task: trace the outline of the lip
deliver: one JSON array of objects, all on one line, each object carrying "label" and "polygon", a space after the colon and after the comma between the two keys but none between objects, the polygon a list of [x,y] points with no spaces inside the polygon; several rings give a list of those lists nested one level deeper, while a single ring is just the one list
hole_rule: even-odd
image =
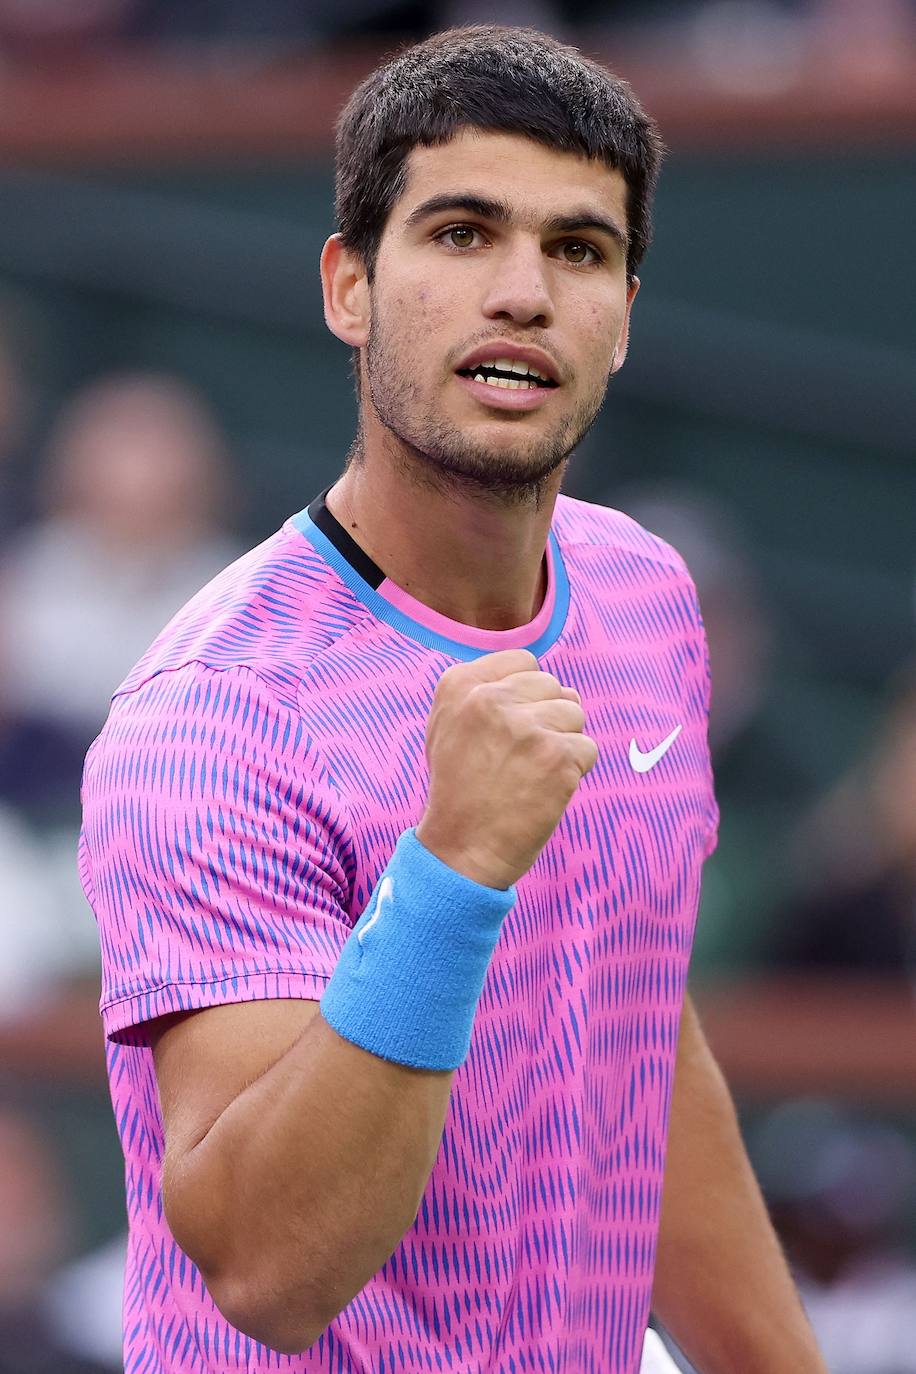
[{"label": "lip", "polygon": [[466,370],[483,363],[491,363],[500,357],[525,362],[536,369],[538,373],[555,383],[559,384],[558,368],[552,358],[543,351],[535,347],[521,345],[499,340],[495,340],[480,346],[467,355],[457,366],[456,370]]},{"label": "lip", "polygon": [[[519,411],[530,411],[545,403],[559,388],[535,387],[513,389],[494,386],[461,376],[455,373],[457,382],[469,391],[473,397],[481,403],[496,409]],[[504,353],[499,356],[510,356]]]}]

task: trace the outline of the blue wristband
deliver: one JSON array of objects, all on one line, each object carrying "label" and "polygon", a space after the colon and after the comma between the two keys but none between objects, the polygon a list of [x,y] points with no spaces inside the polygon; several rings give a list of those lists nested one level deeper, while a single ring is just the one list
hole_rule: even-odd
[{"label": "blue wristband", "polygon": [[515,887],[502,890],[486,887],[456,872],[427,850],[411,829],[402,834],[366,908],[355,925],[320,1002],[321,1013],[338,1034],[377,1056],[419,1068],[450,1070],[460,1066],[468,1054],[474,1015],[503,919],[515,902]]}]

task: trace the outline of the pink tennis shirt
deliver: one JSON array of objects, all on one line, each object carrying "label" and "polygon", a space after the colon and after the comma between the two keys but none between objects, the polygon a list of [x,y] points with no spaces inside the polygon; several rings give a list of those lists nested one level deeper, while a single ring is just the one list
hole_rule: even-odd
[{"label": "pink tennis shirt", "polygon": [[[218,576],[172,620],[114,696],[108,721],[87,757],[80,856],[83,885],[98,920],[103,958],[102,1009],[114,1110],[125,1157],[130,1236],[124,1308],[126,1374],[307,1374],[523,1374],[636,1374],[649,1312],[675,1052],[704,859],[714,846],[717,820],[707,741],[708,675],[705,642],[693,585],[677,553],[620,513],[560,497],[548,541],[548,595],[534,622],[509,632],[480,631],[442,618],[388,582],[317,503]],[[466,1062],[456,1072],[442,1142],[415,1221],[388,1261],[304,1354],[278,1355],[227,1324],[169,1231],[159,1194],[164,1134],[146,1023],[164,1013],[263,998],[319,998],[402,830],[420,820],[428,788],[423,735],[435,684],[451,663],[519,645],[533,650],[541,666],[578,689],[600,754],[533,868],[520,881],[488,969]]]}]

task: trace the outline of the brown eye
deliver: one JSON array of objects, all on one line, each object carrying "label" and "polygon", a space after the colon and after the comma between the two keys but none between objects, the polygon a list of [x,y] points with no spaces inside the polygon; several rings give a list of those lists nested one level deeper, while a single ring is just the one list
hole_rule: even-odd
[{"label": "brown eye", "polygon": [[593,251],[590,246],[580,241],[571,240],[564,243],[564,255],[567,261],[578,265],[588,261],[588,254]]},{"label": "brown eye", "polygon": [[475,232],[472,228],[465,226],[456,226],[448,231],[448,237],[453,246],[461,248],[467,248],[472,246]]}]

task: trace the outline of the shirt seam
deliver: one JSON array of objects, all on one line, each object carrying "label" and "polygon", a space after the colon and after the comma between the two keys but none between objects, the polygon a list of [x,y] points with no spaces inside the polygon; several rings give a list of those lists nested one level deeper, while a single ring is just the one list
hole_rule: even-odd
[{"label": "shirt seam", "polygon": [[318,973],[300,968],[273,967],[262,970],[249,970],[216,978],[168,980],[158,982],[146,988],[131,992],[118,992],[100,1002],[100,1011],[106,1011],[129,1002],[132,1002],[170,988],[216,986],[255,977],[298,976],[328,982],[332,975],[328,973]]},{"label": "shirt seam", "polygon": [[[308,533],[297,525],[296,529],[301,539],[312,547],[314,552],[352,599],[364,612],[363,616],[341,634],[340,639],[362,628],[368,622],[377,627],[382,626],[389,632],[418,644],[427,652],[466,662],[465,653],[456,655],[453,651],[454,647],[476,658],[490,650],[455,639],[418,621],[382,596],[377,588],[369,587],[370,592],[389,607],[391,615],[405,621],[420,633],[413,633],[386,616],[381,616],[371,609],[311,539]],[[550,532],[556,543],[556,559],[566,585],[566,612],[549,644],[539,651],[542,657],[548,653],[560,642],[566,629],[572,596],[571,580],[563,558],[561,540],[551,524]],[[556,607],[542,635],[523,647],[532,648],[548,633]],[[328,543],[332,543],[318,526],[317,531]],[[353,569],[356,576],[366,582],[357,569]],[[346,564],[346,558],[332,545]],[[559,574],[554,573],[559,583]]]}]

